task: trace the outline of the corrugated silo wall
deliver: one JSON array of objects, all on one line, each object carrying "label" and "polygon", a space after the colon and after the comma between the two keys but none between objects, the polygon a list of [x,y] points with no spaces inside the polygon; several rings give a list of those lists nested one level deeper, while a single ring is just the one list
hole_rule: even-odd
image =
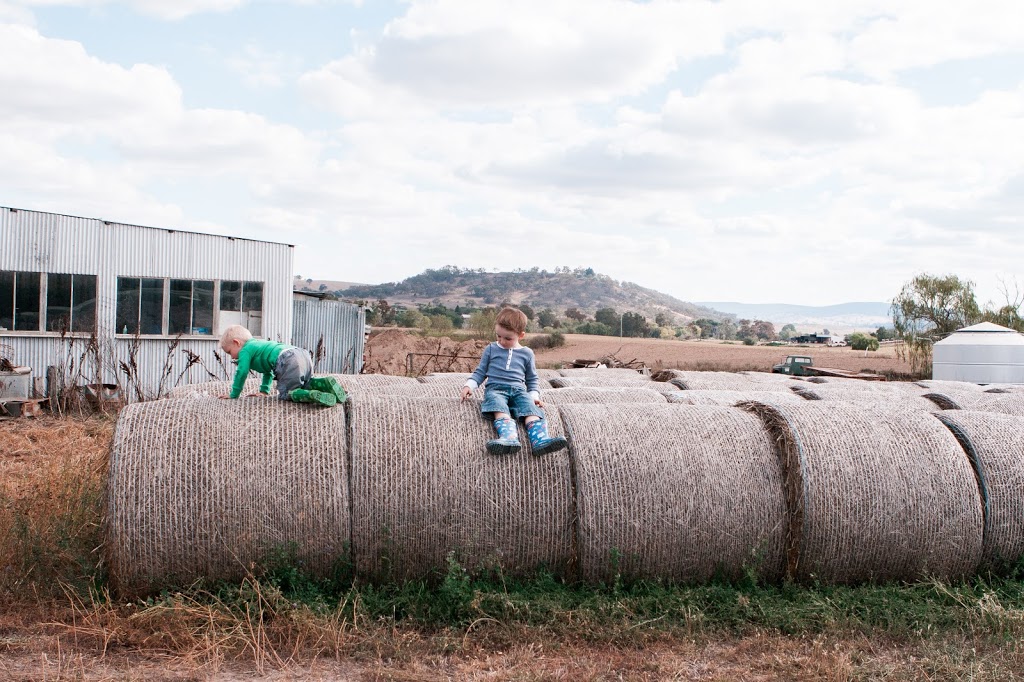
[{"label": "corrugated silo wall", "polygon": [[[293,323],[292,344],[309,350],[317,361],[315,371],[320,374],[356,374],[362,371],[364,345],[365,311],[361,306],[343,302],[304,297],[295,299],[293,303]],[[318,358],[317,348],[322,347],[322,356]]]}]

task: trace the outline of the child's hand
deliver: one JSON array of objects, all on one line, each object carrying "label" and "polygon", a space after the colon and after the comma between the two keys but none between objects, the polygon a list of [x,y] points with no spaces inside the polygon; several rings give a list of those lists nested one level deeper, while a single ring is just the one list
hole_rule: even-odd
[{"label": "child's hand", "polygon": [[463,402],[469,398],[472,394],[472,390],[467,386],[463,386],[461,393],[461,399]]},{"label": "child's hand", "polygon": [[534,404],[538,407],[544,408],[544,404],[540,398],[539,397],[535,399],[534,400]]}]

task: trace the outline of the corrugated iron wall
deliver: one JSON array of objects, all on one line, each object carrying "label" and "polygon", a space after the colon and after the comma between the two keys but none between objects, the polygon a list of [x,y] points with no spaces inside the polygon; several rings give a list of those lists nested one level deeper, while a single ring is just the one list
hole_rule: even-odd
[{"label": "corrugated iron wall", "polygon": [[[124,224],[100,220],[0,207],[0,270],[97,275],[97,347],[104,366],[98,374],[94,369],[79,371],[88,338],[82,335],[66,336],[41,332],[0,332],[0,343],[8,347],[15,364],[31,366],[34,379],[45,377],[47,366],[63,367],[81,375],[103,376],[106,383],[124,383],[119,371],[121,361],[128,361],[135,341],[129,336],[115,335],[117,276],[194,279],[260,281],[264,283],[262,336],[284,342],[292,338],[292,301],[293,247],[284,244]],[[196,365],[189,369],[187,350],[197,354],[210,368],[217,364],[212,352],[217,350],[217,338],[201,336],[184,337],[173,348],[175,337],[158,336],[142,339],[135,353],[138,380],[147,396],[153,396],[171,380],[197,381],[210,376]],[[96,351],[84,354],[96,358]]]},{"label": "corrugated iron wall", "polygon": [[[308,349],[317,361],[315,369],[317,373],[361,373],[364,347],[365,312],[362,307],[340,301],[322,300],[310,297],[301,297],[294,300],[292,344]],[[317,359],[317,346],[322,346],[322,357]]]}]

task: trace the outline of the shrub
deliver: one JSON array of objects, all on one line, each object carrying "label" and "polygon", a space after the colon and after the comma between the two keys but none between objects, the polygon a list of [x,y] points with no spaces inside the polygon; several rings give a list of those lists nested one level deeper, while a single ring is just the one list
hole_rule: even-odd
[{"label": "shrub", "polygon": [[750,346],[752,346],[756,344],[756,342],[754,338],[749,336],[742,339],[743,345]]}]

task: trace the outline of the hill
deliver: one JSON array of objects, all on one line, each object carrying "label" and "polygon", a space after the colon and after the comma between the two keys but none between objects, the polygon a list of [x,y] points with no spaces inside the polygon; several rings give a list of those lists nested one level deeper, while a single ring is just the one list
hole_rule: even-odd
[{"label": "hill", "polygon": [[769,304],[747,304],[735,302],[702,302],[698,304],[734,315],[741,319],[759,319],[769,321],[775,324],[816,325],[834,328],[867,328],[871,329],[891,324],[890,304],[885,302],[854,302],[825,306],[807,306],[777,303]]},{"label": "hill", "polygon": [[729,314],[682,300],[630,282],[620,282],[587,268],[558,268],[554,273],[537,268],[497,273],[446,266],[438,270],[430,269],[402,281],[375,285],[356,285],[336,290],[337,297],[349,300],[375,301],[383,298],[393,305],[414,306],[438,302],[450,308],[457,306],[473,308],[499,305],[503,303],[527,304],[537,311],[548,308],[560,314],[569,308],[576,308],[591,315],[600,308],[613,308],[619,312],[639,312],[652,321],[659,313],[668,314],[677,325],[703,317],[719,320],[731,318]]}]

